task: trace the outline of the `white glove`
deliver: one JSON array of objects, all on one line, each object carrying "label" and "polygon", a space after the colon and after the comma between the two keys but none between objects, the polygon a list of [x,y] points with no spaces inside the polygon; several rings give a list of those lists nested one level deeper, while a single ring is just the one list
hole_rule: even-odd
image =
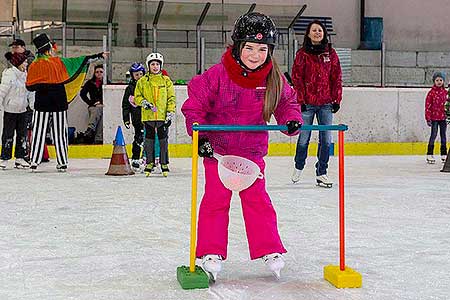
[{"label": "white glove", "polygon": [[142,102],[142,104],[141,104],[143,108],[149,110],[149,109],[153,110],[154,106],[153,104],[144,99]]},{"label": "white glove", "polygon": [[166,113],[166,117],[165,121],[166,123],[170,121],[172,121],[175,116],[175,113],[173,112],[168,112]]}]

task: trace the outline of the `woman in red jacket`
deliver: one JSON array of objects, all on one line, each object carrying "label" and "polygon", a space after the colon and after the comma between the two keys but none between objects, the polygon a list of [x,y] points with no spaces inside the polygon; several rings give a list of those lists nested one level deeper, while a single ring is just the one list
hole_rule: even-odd
[{"label": "woman in red jacket", "polygon": [[[302,114],[305,125],[312,125],[315,115],[319,125],[332,125],[332,113],[336,113],[339,110],[342,97],[342,88],[341,69],[339,59],[336,52],[328,41],[326,28],[320,21],[314,20],[308,26],[304,38],[303,47],[297,52],[292,71],[292,81],[297,94],[298,103],[301,105]],[[316,178],[318,186],[331,187],[332,183],[327,176],[327,172],[331,140],[331,131],[319,131],[318,160],[316,164]],[[301,131],[297,144],[295,159],[295,168],[291,179],[295,183],[300,180],[301,173],[305,165],[311,133],[311,131]]]}]

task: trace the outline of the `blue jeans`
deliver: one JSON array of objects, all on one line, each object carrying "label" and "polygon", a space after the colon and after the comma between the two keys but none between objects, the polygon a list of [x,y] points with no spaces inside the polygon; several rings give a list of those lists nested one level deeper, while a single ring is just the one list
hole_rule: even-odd
[{"label": "blue jeans", "polygon": [[446,131],[447,125],[446,120],[441,120],[443,121],[432,121],[430,138],[429,139],[428,146],[427,155],[433,155],[434,149],[434,143],[437,136],[438,130],[439,128],[441,143],[441,147],[440,149],[441,155],[447,155],[447,150],[446,146],[447,142],[446,135]]},{"label": "blue jeans", "polygon": [[[304,125],[312,125],[314,120],[314,116],[316,116],[319,125],[331,125],[333,117],[332,112],[332,104],[326,104],[320,106],[310,105],[306,105],[307,109],[302,114]],[[331,131],[319,131],[319,141],[317,154],[318,160],[315,166],[317,176],[327,174],[328,163],[330,154],[331,136]],[[301,170],[304,168],[307,156],[309,143],[311,135],[311,131],[301,131],[297,143],[295,159],[295,168]]]}]

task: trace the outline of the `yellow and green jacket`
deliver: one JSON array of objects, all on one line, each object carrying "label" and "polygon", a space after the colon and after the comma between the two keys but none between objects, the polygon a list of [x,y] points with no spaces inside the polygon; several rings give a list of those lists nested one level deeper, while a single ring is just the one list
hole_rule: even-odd
[{"label": "yellow and green jacket", "polygon": [[175,112],[176,106],[175,92],[173,84],[170,78],[161,74],[153,74],[147,73],[137,82],[134,94],[134,100],[136,105],[141,106],[143,101],[146,100],[157,108],[156,113],[149,109],[142,108],[142,121],[165,121],[167,112]]}]

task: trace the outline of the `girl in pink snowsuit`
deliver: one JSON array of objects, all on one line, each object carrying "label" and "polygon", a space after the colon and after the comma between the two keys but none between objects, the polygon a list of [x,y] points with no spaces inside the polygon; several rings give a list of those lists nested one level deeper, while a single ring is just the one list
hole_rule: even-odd
[{"label": "girl in pink snowsuit", "polygon": [[[277,35],[277,31],[273,22],[270,18],[259,13],[252,12],[241,16],[236,22],[232,37],[234,44],[227,49],[220,62],[201,75],[195,76],[188,85],[188,98],[182,106],[182,111],[185,117],[188,134],[192,136],[192,123],[198,123],[204,125],[218,124],[225,125],[266,125],[273,114],[279,125],[288,125],[287,135],[296,135],[302,123],[301,115],[295,92],[289,85],[272,57]],[[205,192],[200,207],[198,225],[198,239],[196,256],[203,259],[203,268],[215,278],[221,267],[221,261],[227,257],[229,211],[232,192],[223,185],[218,176],[218,161],[212,157],[214,151],[222,155],[236,155],[255,161],[264,175],[265,165],[264,158],[268,150],[268,131],[242,131],[234,132],[214,131],[206,132],[202,130],[199,134],[199,155],[205,158],[203,162],[205,170]],[[270,270],[278,277],[284,262],[281,254],[286,252],[279,236],[275,211],[265,187],[265,179],[258,179],[248,188],[239,192],[247,235],[251,259],[263,258]]]}]

